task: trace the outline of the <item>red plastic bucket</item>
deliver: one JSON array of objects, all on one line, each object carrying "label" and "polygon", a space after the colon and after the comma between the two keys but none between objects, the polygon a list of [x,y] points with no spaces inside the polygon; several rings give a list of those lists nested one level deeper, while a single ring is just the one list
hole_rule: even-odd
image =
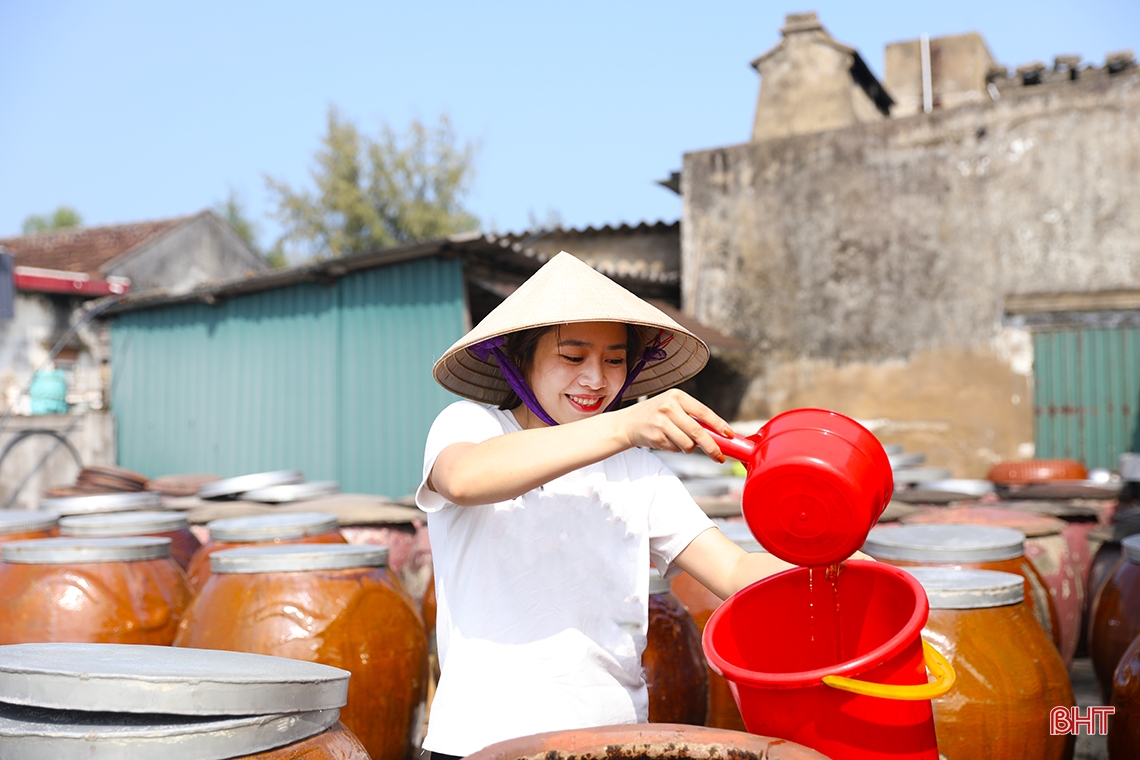
[{"label": "red plastic bucket", "polygon": [[[728,680],[748,732],[791,740],[835,758],[874,758],[939,760],[930,700],[947,692],[955,679],[948,662],[919,638],[930,609],[922,586],[907,572],[885,564],[850,560],[832,583],[822,568],[796,568],[762,580],[729,597],[710,617],[703,633],[703,647],[710,665]],[[928,684],[927,664],[937,679]]]}]

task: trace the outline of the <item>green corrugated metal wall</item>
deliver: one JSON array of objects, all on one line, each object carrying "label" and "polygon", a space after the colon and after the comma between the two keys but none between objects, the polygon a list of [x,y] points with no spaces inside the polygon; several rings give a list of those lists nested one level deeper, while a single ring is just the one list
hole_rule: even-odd
[{"label": "green corrugated metal wall", "polygon": [[332,285],[302,284],[228,299],[215,306],[187,304],[124,313],[112,322],[112,409],[117,423],[118,464],[148,475],[200,472],[228,476],[279,469],[301,468],[308,480],[337,480],[345,492],[382,494],[397,497],[411,492],[419,481],[427,430],[438,411],[455,399],[433,381],[431,365],[462,333],[466,322],[461,262],[427,258],[346,275]]},{"label": "green corrugated metal wall", "polygon": [[1114,328],[1077,328],[1034,332],[1035,424],[1036,456],[1043,458],[1076,458],[1090,468],[1101,467],[1117,470],[1120,453],[1140,450],[1140,327],[1118,327]]}]

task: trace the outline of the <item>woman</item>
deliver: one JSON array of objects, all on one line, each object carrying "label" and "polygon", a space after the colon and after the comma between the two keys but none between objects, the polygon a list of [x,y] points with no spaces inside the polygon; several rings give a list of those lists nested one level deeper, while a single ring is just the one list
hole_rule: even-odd
[{"label": "woman", "polygon": [[708,360],[707,346],[670,318],[567,253],[559,253],[436,362],[434,376],[446,389],[468,398],[442,411],[429,433],[417,503],[427,513],[437,596],[437,637],[441,671],[424,746],[436,756],[464,756],[495,742],[540,732],[647,720],[648,700],[639,660],[646,644],[649,562],[669,578],[684,569],[722,598],[788,565],[765,553],[746,553],[717,530],[679,481],[649,449],[703,453],[722,463],[725,458],[699,421],[730,436],[728,424],[695,398],[674,389],[620,409],[619,401],[662,391],[696,374]]}]

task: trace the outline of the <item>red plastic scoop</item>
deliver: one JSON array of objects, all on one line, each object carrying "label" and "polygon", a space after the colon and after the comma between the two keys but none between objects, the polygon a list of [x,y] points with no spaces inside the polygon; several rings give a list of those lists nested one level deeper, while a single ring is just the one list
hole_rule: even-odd
[{"label": "red plastic scoop", "polygon": [[710,430],[724,454],[743,461],[748,471],[743,494],[743,515],[753,535],[772,555],[801,566],[825,566],[844,560],[860,548],[890,500],[893,490],[893,474],[887,454],[875,436],[860,424],[839,413],[823,409],[806,408],[787,411],[771,419],[753,436],[728,439]]}]

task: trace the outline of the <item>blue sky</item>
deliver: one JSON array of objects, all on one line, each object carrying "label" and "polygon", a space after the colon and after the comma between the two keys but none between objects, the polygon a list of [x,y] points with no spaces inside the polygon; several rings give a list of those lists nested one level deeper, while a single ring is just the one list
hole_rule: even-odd
[{"label": "blue sky", "polygon": [[109,224],[184,215],[215,205],[235,190],[267,246],[279,232],[263,177],[266,173],[299,188],[311,186],[309,174],[330,103],[370,135],[385,121],[400,131],[413,117],[431,122],[446,112],[460,137],[478,142],[477,173],[468,204],[487,230],[518,231],[554,212],[570,227],[679,219],[679,198],[653,182],[679,167],[684,152],[747,141],[760,80],[748,62],[777,43],[785,13],[815,9],[833,37],[856,48],[880,77],[887,42],[979,30],[997,61],[1010,66],[1076,53],[1099,66],[1107,53],[1125,48],[1140,52],[1140,2],[1095,0],[1079,3],[963,0],[949,3],[819,1],[805,4],[760,2],[427,2],[225,3],[212,0],[48,2],[0,0],[0,237],[19,234],[24,217],[66,204],[78,210],[87,224]]}]

